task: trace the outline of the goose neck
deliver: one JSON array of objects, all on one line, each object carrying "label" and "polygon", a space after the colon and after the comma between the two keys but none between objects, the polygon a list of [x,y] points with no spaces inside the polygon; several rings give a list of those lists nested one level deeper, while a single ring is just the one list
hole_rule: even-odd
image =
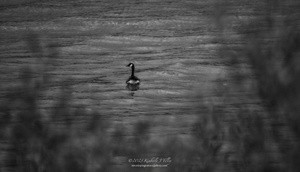
[{"label": "goose neck", "polygon": [[135,67],[133,66],[130,68],[132,69],[131,74],[131,76],[134,76]]}]

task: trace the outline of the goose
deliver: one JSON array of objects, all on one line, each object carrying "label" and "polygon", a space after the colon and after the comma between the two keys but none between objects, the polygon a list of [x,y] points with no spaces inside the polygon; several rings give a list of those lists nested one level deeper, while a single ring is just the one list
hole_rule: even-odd
[{"label": "goose", "polygon": [[135,84],[133,85],[137,84],[140,84],[140,79],[134,75],[135,67],[133,63],[129,63],[127,66],[127,67],[131,67],[131,76],[127,79],[126,83],[129,84]]},{"label": "goose", "polygon": [[131,67],[131,76],[126,80],[127,88],[128,89],[132,91],[135,91],[139,89],[140,79],[134,75],[135,67],[133,63],[129,63],[127,66],[127,67]]}]

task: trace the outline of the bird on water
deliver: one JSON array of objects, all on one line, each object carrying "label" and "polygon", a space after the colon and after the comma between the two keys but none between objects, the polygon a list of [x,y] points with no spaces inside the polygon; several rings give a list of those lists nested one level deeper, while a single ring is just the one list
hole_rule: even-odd
[{"label": "bird on water", "polygon": [[127,89],[133,91],[135,91],[139,89],[140,79],[134,75],[135,69],[135,67],[133,63],[129,63],[127,66],[127,67],[131,67],[131,76],[127,79],[126,83],[127,85]]}]

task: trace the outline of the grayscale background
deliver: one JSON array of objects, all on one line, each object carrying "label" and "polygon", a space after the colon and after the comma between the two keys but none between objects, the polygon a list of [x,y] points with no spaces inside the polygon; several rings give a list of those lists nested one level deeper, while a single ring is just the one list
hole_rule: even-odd
[{"label": "grayscale background", "polygon": [[[299,141],[300,137],[299,117],[300,97],[300,34],[299,30],[300,4],[298,0],[277,1],[263,0],[258,1],[248,0],[87,0],[1,0],[0,5],[0,172],[5,171],[126,171],[172,172],[179,171],[298,171],[300,167]],[[141,80],[140,89],[134,92],[127,90],[125,82],[130,75],[130,68],[125,66],[131,62],[135,64],[136,74]],[[133,165],[150,165],[147,167],[137,167]],[[145,159],[156,159],[151,163]]]}]

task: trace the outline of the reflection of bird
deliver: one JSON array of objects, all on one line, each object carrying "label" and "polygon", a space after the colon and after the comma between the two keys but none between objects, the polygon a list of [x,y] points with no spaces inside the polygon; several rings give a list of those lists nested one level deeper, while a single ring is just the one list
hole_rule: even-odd
[{"label": "reflection of bird", "polygon": [[128,90],[135,91],[139,89],[140,79],[135,76],[134,77],[134,72],[135,68],[133,63],[130,63],[126,66],[131,67],[131,76],[127,79],[126,84],[127,82],[127,87],[126,87]]}]

